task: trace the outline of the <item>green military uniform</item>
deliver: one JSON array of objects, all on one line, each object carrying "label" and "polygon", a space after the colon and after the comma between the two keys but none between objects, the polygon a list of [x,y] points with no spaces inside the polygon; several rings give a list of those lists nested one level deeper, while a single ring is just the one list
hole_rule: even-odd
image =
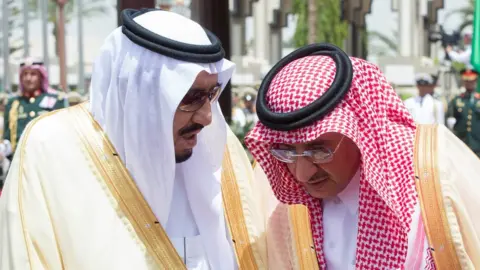
[{"label": "green military uniform", "polygon": [[9,140],[12,146],[12,150],[14,151],[21,135],[30,121],[43,114],[54,110],[64,108],[65,104],[63,93],[58,94],[46,93],[42,92],[37,95],[30,97],[24,95],[10,98],[5,108],[4,119],[4,128],[3,137],[5,140]]},{"label": "green military uniform", "polygon": [[457,137],[467,144],[480,158],[480,93],[473,92],[471,93],[465,92],[455,97],[450,103],[448,109],[447,117],[454,117],[456,120],[453,130]]}]

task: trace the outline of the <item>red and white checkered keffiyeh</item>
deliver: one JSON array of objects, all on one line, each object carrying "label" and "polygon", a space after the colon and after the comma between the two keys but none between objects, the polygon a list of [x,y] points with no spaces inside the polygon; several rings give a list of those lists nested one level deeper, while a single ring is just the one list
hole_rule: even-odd
[{"label": "red and white checkered keffiyeh", "polygon": [[48,73],[46,68],[43,64],[39,65],[34,63],[41,62],[43,62],[41,60],[33,57],[28,57],[23,60],[24,66],[20,67],[19,78],[19,89],[22,94],[23,92],[22,75],[25,70],[30,69],[38,70],[40,73],[42,77],[42,89],[41,87],[42,92],[50,93],[52,94],[56,94],[59,92],[58,91],[50,87],[49,78]]},{"label": "red and white checkered keffiyeh", "polygon": [[[354,74],[350,91],[336,108],[324,118],[307,127],[292,131],[278,131],[267,128],[259,122],[247,136],[245,140],[247,146],[268,177],[275,195],[281,202],[291,204],[303,204],[309,207],[313,235],[319,264],[322,268],[326,268],[322,249],[323,237],[321,201],[308,195],[295,180],[285,165],[274,158],[268,151],[271,145],[277,143],[295,144],[315,140],[323,134],[330,132],[341,133],[355,142],[359,148],[362,155],[356,265],[356,269],[403,269],[407,253],[407,237],[417,199],[413,161],[415,125],[413,119],[378,67],[361,59],[351,58]],[[321,96],[329,87],[333,81],[336,70],[335,64],[331,58],[326,56],[308,56],[292,62],[282,69],[273,79],[266,96],[268,106],[273,112],[282,113],[290,112],[306,106]]]}]

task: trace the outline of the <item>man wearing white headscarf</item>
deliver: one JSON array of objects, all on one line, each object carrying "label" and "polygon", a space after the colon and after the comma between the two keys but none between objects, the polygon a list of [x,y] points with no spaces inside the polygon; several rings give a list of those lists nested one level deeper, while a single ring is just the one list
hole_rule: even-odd
[{"label": "man wearing white headscarf", "polygon": [[123,25],[108,36],[95,63],[90,90],[90,103],[85,103],[38,118],[29,125],[20,142],[0,202],[0,270],[33,269],[199,269],[267,269],[265,226],[267,222],[261,210],[263,206],[255,203],[254,197],[267,198],[251,185],[253,176],[250,163],[240,143],[227,127],[216,99],[233,74],[234,64],[224,59],[221,44],[215,36],[196,23],[177,14],[155,10],[126,10],[122,12]]}]

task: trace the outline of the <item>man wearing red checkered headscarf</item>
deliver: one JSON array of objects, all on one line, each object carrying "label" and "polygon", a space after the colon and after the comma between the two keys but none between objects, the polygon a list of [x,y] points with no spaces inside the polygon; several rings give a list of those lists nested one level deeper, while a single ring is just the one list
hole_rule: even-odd
[{"label": "man wearing red checkered headscarf", "polygon": [[480,160],[444,126],[424,125],[416,126],[410,114],[377,67],[363,60],[349,57],[337,47],[327,44],[313,44],[295,51],[280,61],[267,75],[259,90],[257,105],[258,123],[245,139],[246,144],[268,179],[277,200],[287,204],[302,204],[308,207],[313,241],[319,269],[471,269],[480,267],[480,218],[472,215],[480,205],[477,195],[479,174]]},{"label": "man wearing red checkered headscarf", "polygon": [[19,89],[18,93],[9,99],[5,107],[4,124],[4,129],[3,138],[6,151],[0,152],[1,155],[6,156],[11,160],[16,149],[18,143],[23,132],[31,121],[41,115],[48,112],[64,108],[65,106],[65,101],[62,94],[50,87],[48,73],[42,60],[34,57],[27,57],[20,63],[19,78]]}]

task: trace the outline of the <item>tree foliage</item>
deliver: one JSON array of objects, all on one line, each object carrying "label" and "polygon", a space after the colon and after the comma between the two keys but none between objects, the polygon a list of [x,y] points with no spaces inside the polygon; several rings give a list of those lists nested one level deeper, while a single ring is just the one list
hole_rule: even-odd
[{"label": "tree foliage", "polygon": [[[23,27],[23,23],[21,10],[18,1],[12,0],[6,0],[9,11],[8,33],[9,45],[9,51],[10,55],[14,53],[19,50],[23,49],[23,40],[21,35],[14,35],[13,30]],[[4,33],[1,30],[0,40],[3,44]]]},{"label": "tree foliage", "polygon": [[[82,11],[82,15],[87,18],[93,16],[101,14],[105,14],[107,12],[107,8],[103,0],[84,0]],[[57,56],[58,54],[57,33],[58,29],[57,10],[57,6],[56,1],[52,0],[48,0],[48,13],[47,18],[49,23],[53,23],[54,26],[52,30],[52,34],[55,39],[55,45]],[[64,8],[65,18],[65,24],[68,24],[72,19],[76,17],[76,13],[75,8],[77,4],[75,0],[69,0],[66,4]],[[31,10],[39,12],[38,0],[30,0]],[[39,13],[38,15],[39,19],[40,17]]]},{"label": "tree foliage", "polygon": [[[23,49],[23,30],[22,32],[23,23],[22,6],[19,0],[6,0],[9,8],[9,32],[10,54],[12,54],[17,51]],[[107,13],[107,8],[103,0],[84,0],[83,11],[83,16],[88,18],[95,15]],[[47,18],[49,23],[53,23],[52,35],[53,35],[56,42],[58,29],[57,18],[57,5],[55,0],[48,0],[48,13]],[[74,0],[69,0],[64,8],[66,21],[64,22],[67,24],[74,18],[76,1]],[[38,0],[29,0],[30,20],[41,18],[38,4]],[[16,30],[19,29],[19,35],[13,35],[14,30]],[[56,45],[56,52],[58,53],[57,43]],[[35,16],[31,16],[32,12]],[[0,37],[3,38],[3,33]]]},{"label": "tree foliage", "polygon": [[467,6],[457,9],[451,11],[446,14],[445,19],[445,20],[449,18],[450,16],[455,15],[460,15],[463,20],[459,26],[458,29],[460,32],[465,28],[472,25],[473,23],[474,12],[475,6],[475,0],[469,0],[469,2]]},{"label": "tree foliage", "polygon": [[371,31],[367,32],[368,44],[369,48],[373,54],[381,56],[393,54],[396,55],[398,51],[398,31],[392,29],[393,37],[390,36],[377,31]]},{"label": "tree foliage", "polygon": [[[340,1],[336,0],[316,0],[316,11],[317,15],[315,20],[316,24],[313,28],[316,28],[316,42],[326,42],[334,44],[340,47],[343,47],[344,40],[346,39],[348,32],[348,24],[341,20],[341,8]],[[309,14],[308,0],[294,0],[293,7],[293,12],[297,18],[297,24],[294,36],[294,44],[297,48],[308,44],[308,31],[309,27],[308,12]]]}]

